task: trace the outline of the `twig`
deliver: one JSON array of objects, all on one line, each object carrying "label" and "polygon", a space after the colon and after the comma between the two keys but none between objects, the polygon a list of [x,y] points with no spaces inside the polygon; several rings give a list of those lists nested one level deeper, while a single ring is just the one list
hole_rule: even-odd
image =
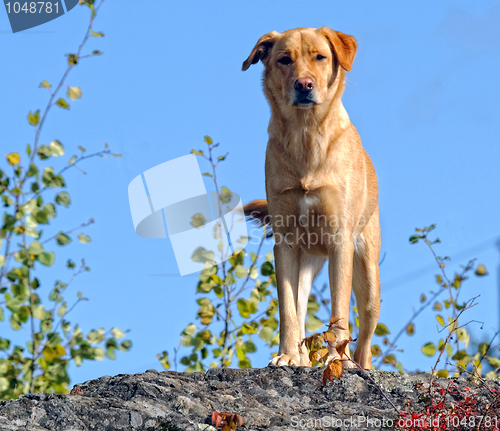
[{"label": "twig", "polygon": [[[393,408],[398,414],[398,415],[401,413],[395,405],[388,397],[380,386],[363,368],[354,360],[344,353],[345,357],[346,356],[347,360],[354,364],[365,376],[367,376],[370,381],[374,384],[385,399],[390,403]],[[345,361],[345,359],[342,360]]]}]

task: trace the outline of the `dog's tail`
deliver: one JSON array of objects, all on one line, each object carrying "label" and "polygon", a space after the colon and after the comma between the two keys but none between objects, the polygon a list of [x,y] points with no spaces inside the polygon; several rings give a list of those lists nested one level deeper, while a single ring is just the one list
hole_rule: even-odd
[{"label": "dog's tail", "polygon": [[268,207],[267,200],[263,199],[258,199],[251,202],[243,206],[245,215],[249,221],[250,220],[254,221],[260,226],[266,226],[267,230],[267,235],[268,237],[272,236],[271,223]]}]

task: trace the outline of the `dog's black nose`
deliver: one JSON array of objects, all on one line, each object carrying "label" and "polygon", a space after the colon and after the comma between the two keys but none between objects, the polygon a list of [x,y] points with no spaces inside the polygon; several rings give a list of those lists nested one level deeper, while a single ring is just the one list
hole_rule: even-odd
[{"label": "dog's black nose", "polygon": [[295,90],[296,90],[301,93],[308,93],[314,89],[314,81],[310,78],[301,78],[296,80],[294,86]]}]

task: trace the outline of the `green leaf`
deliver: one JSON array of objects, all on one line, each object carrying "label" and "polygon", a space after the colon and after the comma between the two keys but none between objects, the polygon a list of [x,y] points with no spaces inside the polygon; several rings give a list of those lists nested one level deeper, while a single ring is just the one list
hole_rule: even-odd
[{"label": "green leaf", "polygon": [[60,98],[54,103],[58,106],[64,109],[69,109],[70,106],[65,99],[61,98]]},{"label": "green leaf", "polygon": [[114,338],[119,339],[123,338],[125,335],[125,333],[119,329],[117,328],[113,328],[111,332]]},{"label": "green leaf", "polygon": [[193,227],[198,228],[202,226],[206,223],[206,219],[203,214],[199,213],[198,213],[192,216],[190,223]]},{"label": "green leaf", "polygon": [[56,238],[58,245],[64,246],[65,245],[66,245],[72,241],[70,237],[64,233],[60,231]]},{"label": "green leaf", "polygon": [[500,359],[495,357],[488,357],[488,361],[492,367],[494,367],[496,369],[500,368]]},{"label": "green leaf", "polygon": [[44,249],[42,245],[39,241],[33,241],[30,245],[29,252],[34,255],[36,256],[40,254],[44,251]]},{"label": "green leaf", "polygon": [[38,172],[38,168],[35,164],[31,164],[29,169],[28,170],[26,174],[29,178],[30,177],[37,175],[39,171]]},{"label": "green leaf", "polygon": [[224,161],[226,158],[228,154],[228,152],[226,155],[222,156],[218,156],[217,160],[220,161]]},{"label": "green leaf", "polygon": [[467,355],[466,351],[464,350],[459,350],[461,351],[457,351],[452,358],[452,360],[459,361],[466,357]]},{"label": "green leaf", "polygon": [[67,208],[70,204],[71,200],[70,201],[70,196],[68,192],[62,192],[58,194],[57,193],[55,200],[55,201],[57,204],[62,205]]},{"label": "green leaf", "polygon": [[208,144],[210,145],[213,144],[213,141],[211,137],[207,135],[205,136],[204,137],[204,141]]},{"label": "green leaf", "polygon": [[184,329],[183,333],[187,335],[194,335],[196,332],[196,326],[194,324],[190,324]]},{"label": "green leaf", "polygon": [[42,145],[38,148],[37,153],[39,157],[39,158],[43,160],[48,158],[52,156],[52,152],[49,148],[48,146]]},{"label": "green leaf", "polygon": [[227,187],[223,186],[222,185],[219,195],[219,197],[222,203],[227,203],[231,200],[232,196],[232,194],[230,190]]},{"label": "green leaf", "polygon": [[37,260],[41,263],[46,266],[51,266],[54,264],[55,260],[55,256],[53,252],[44,252],[37,256]]},{"label": "green leaf", "polygon": [[424,237],[421,235],[412,235],[409,239],[410,243],[411,243],[413,244],[418,243],[419,239],[421,239]]},{"label": "green leaf", "polygon": [[267,326],[260,331],[259,335],[261,339],[269,344],[271,344],[274,333],[273,329],[271,327]]},{"label": "green leaf", "polygon": [[478,352],[482,355],[486,355],[487,351],[489,350],[490,346],[488,343],[483,343],[485,342],[481,343],[480,343],[478,347]]},{"label": "green leaf", "polygon": [[120,349],[121,351],[125,351],[129,350],[132,346],[132,342],[129,340],[124,340],[120,345]]},{"label": "green leaf", "polygon": [[272,263],[268,261],[267,261],[263,263],[261,267],[261,274],[264,276],[269,276],[275,273],[274,267]]},{"label": "green leaf", "polygon": [[111,348],[107,348],[106,351],[105,356],[110,359],[113,360],[117,359],[116,358],[115,349],[110,347]]},{"label": "green leaf", "polygon": [[434,356],[437,350],[434,344],[430,342],[430,343],[425,344],[421,349],[422,353],[427,356],[430,357]]},{"label": "green leaf", "polygon": [[214,261],[214,253],[211,251],[209,251],[202,247],[198,247],[193,253],[192,257],[191,257],[193,261],[197,262],[206,263],[210,263]]},{"label": "green leaf", "polygon": [[103,55],[104,53],[98,50],[93,50],[91,54],[92,55]]},{"label": "green leaf", "polygon": [[239,264],[235,267],[234,273],[235,277],[240,279],[244,278],[248,275],[248,271],[247,270],[243,265]]},{"label": "green leaf", "polygon": [[324,323],[320,320],[314,316],[308,316],[307,322],[306,322],[305,326],[306,330],[310,332],[311,333],[315,333],[321,328],[324,326]]},{"label": "green leaf", "polygon": [[9,381],[8,379],[4,377],[0,377],[0,392],[4,392],[8,390],[10,386]]},{"label": "green leaf", "polygon": [[246,357],[238,361],[238,367],[242,369],[251,368],[251,363],[248,357]]},{"label": "green leaf", "polygon": [[91,241],[91,239],[90,237],[85,235],[81,233],[77,235],[80,242],[85,244]]},{"label": "green leaf", "polygon": [[61,142],[57,140],[53,140],[49,145],[49,148],[53,156],[60,156],[64,155],[64,148]]},{"label": "green leaf", "polygon": [[66,303],[62,303],[57,312],[57,315],[62,318],[66,313],[68,309],[68,308]]},{"label": "green leaf", "polygon": [[74,101],[81,97],[82,95],[82,90],[78,87],[69,87],[67,93],[67,97]]},{"label": "green leaf", "polygon": [[39,124],[40,116],[40,110],[36,110],[34,114],[30,111],[27,117],[28,119],[29,124],[33,126],[37,126]]},{"label": "green leaf", "polygon": [[45,310],[45,309],[42,304],[34,306],[33,307],[33,317],[36,319],[42,320],[46,318],[47,313]]},{"label": "green leaf", "polygon": [[445,349],[446,352],[449,357],[452,357],[453,355],[453,348],[451,344],[447,343]]},{"label": "green leaf", "polygon": [[258,269],[255,265],[254,267],[252,267],[250,274],[250,278],[253,279],[257,279],[257,278],[259,275]]},{"label": "green leaf", "polygon": [[386,325],[385,325],[382,323],[378,323],[375,330],[375,334],[378,336],[384,336],[390,334],[390,332]]}]

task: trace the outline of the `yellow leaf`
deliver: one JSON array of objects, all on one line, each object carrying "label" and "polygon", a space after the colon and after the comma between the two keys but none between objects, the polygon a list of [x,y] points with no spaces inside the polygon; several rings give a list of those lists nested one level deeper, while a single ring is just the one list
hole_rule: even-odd
[{"label": "yellow leaf", "polygon": [[62,356],[66,353],[65,349],[62,345],[58,344],[56,347],[46,346],[43,350],[43,354],[46,359],[50,362],[57,358],[63,357]]},{"label": "yellow leaf", "polygon": [[9,164],[13,166],[18,164],[20,161],[20,155],[17,153],[11,153],[7,155],[6,156],[7,160]]},{"label": "yellow leaf", "polygon": [[39,86],[42,87],[50,89],[49,88],[52,86],[45,80],[41,82]]},{"label": "yellow leaf", "polygon": [[436,318],[439,323],[443,326],[445,326],[445,323],[443,317],[440,315],[436,315]]},{"label": "yellow leaf", "polygon": [[103,32],[95,32],[90,28],[89,30],[90,34],[94,37],[102,37],[104,36]]},{"label": "yellow leaf", "polygon": [[411,323],[407,325],[406,330],[407,334],[411,336],[412,335],[414,334],[414,325],[415,324]]},{"label": "yellow leaf", "polygon": [[67,92],[67,96],[73,101],[81,97],[82,96],[82,92],[80,88],[78,87],[69,87]]},{"label": "yellow leaf", "polygon": [[482,264],[478,264],[477,268],[475,272],[476,275],[479,276],[484,276],[488,274],[486,267]]}]

